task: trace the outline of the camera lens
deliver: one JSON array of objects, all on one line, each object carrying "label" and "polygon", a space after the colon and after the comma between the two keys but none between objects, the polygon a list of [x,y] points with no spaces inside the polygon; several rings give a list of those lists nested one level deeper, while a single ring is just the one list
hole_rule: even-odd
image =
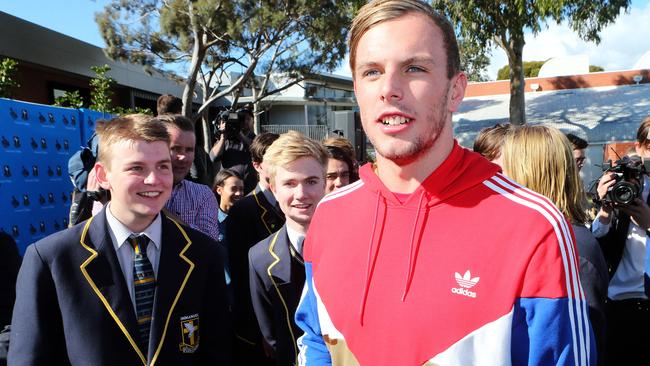
[{"label": "camera lens", "polygon": [[622,181],[615,184],[611,189],[609,193],[612,201],[619,204],[628,204],[632,202],[637,196],[638,192],[638,186],[629,182]]}]

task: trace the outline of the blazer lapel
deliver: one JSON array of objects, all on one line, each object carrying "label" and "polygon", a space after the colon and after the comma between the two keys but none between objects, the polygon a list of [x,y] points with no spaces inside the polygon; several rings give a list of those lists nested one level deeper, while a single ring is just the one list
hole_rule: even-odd
[{"label": "blazer lapel", "polygon": [[264,225],[267,230],[269,235],[277,231],[280,226],[284,224],[284,218],[268,201],[259,187],[252,193],[254,195],[255,201],[258,206],[260,210],[260,220]]},{"label": "blazer lapel", "polygon": [[80,244],[88,251],[89,257],[81,264],[80,269],[93,291],[102,303],[104,308],[115,322],[141,359],[144,365],[146,361],[136,342],[138,336],[137,323],[133,306],[126,282],[122,271],[108,230],[104,208],[99,214],[87,221],[80,239]]},{"label": "blazer lapel", "polygon": [[153,308],[153,313],[149,347],[150,365],[154,364],[160,353],[174,308],[183,291],[187,281],[194,268],[194,263],[184,254],[191,246],[191,241],[184,230],[179,224],[163,215],[162,220],[162,236],[161,251],[156,282],[156,289]]},{"label": "blazer lapel", "polygon": [[272,260],[267,269],[267,274],[274,277],[269,279],[277,285],[278,285],[290,282],[291,278],[291,256],[289,247],[291,244],[287,234],[286,225],[284,225],[277,233],[271,237],[271,242],[269,243],[268,252]]}]

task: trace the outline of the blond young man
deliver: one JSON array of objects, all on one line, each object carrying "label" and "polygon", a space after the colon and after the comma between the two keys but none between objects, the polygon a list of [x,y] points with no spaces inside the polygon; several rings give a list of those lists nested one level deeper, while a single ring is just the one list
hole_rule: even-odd
[{"label": "blond young man", "polygon": [[251,297],[257,320],[267,345],[268,352],[279,366],[296,365],[298,352],[296,340],[302,333],[293,320],[295,311],[304,285],[305,272],[302,256],[302,244],[317,205],[325,193],[325,175],[329,154],[323,145],[295,131],[290,131],[281,136],[269,147],[264,156],[264,162],[269,176],[270,188],[285,215],[286,223],[281,229],[252,247],[249,252],[250,282]]},{"label": "blond young man", "polygon": [[453,138],[452,115],[462,102],[467,80],[459,65],[459,55],[452,25],[425,3],[415,0],[379,0],[370,2],[360,10],[350,30],[350,63],[363,129],[376,150],[376,164],[360,167],[360,180],[323,198],[311,222],[303,254],[306,271],[306,289],[296,313],[296,321],[306,334],[298,340],[301,364],[312,365],[554,365],[595,364],[594,345],[578,274],[576,253],[570,228],[560,212],[548,200],[520,186],[498,173],[498,167],[471,151],[461,148]]},{"label": "blond young man", "polygon": [[98,160],[94,168],[99,184],[111,193],[111,201],[94,217],[73,227],[45,238],[28,247],[18,279],[9,364],[24,365],[62,364],[79,365],[178,365],[229,364],[229,331],[222,262],[214,242],[203,234],[170,219],[160,212],[171,192],[173,177],[169,148],[169,136],[165,125],[142,115],[129,115],[98,123],[99,149]]}]

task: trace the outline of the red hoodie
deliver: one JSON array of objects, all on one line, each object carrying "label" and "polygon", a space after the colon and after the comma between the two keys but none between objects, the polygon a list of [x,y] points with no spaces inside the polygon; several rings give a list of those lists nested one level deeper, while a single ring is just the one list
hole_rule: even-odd
[{"label": "red hoodie", "polygon": [[296,314],[296,321],[306,333],[299,341],[301,364],[308,364],[417,365],[433,362],[437,364],[589,364],[594,350],[584,303],[577,276],[576,257],[571,230],[555,207],[546,199],[513,183],[498,173],[498,166],[456,144],[447,159],[402,203],[380,181],[369,164],[360,169],[361,180],[323,198],[311,223],[304,252],[307,274],[306,289]]}]

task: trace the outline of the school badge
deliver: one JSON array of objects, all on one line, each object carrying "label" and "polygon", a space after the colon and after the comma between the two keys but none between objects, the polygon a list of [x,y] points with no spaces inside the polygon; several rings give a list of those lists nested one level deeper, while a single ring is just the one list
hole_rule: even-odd
[{"label": "school badge", "polygon": [[181,337],[182,341],[179,345],[180,351],[183,353],[194,353],[198,349],[199,343],[199,314],[192,314],[180,318]]}]

